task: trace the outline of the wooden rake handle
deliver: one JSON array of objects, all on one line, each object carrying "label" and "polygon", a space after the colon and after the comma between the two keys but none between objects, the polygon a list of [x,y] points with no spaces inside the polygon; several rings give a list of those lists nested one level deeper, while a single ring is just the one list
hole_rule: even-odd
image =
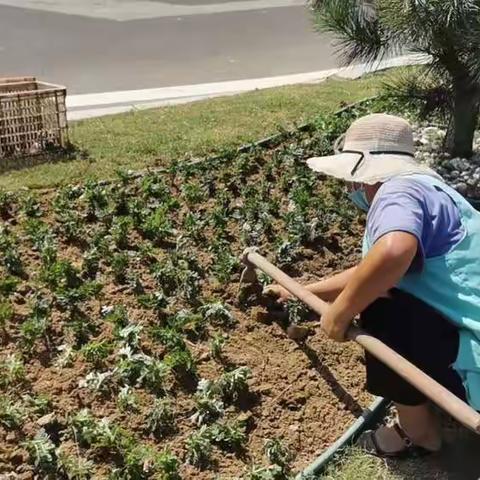
[{"label": "wooden rake handle", "polygon": [[[348,339],[356,342],[368,352],[381,361],[430,399],[434,403],[447,412],[463,425],[476,433],[480,435],[480,414],[463,401],[385,344],[376,338],[356,327],[351,326],[347,333]],[[264,272],[320,316],[326,311],[329,305],[283,272],[259,254],[254,249],[247,249],[244,254],[243,260],[247,265],[255,267]]]}]

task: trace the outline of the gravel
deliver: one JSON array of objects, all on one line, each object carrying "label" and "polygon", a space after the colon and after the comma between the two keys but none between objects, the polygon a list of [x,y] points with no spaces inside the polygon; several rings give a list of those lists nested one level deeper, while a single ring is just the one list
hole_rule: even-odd
[{"label": "gravel", "polygon": [[475,132],[474,145],[474,154],[470,159],[460,158],[452,158],[442,149],[447,129],[429,125],[414,125],[414,140],[417,152],[416,154],[417,160],[426,164],[439,173],[445,181],[463,195],[470,198],[476,199],[480,199],[480,131]]}]

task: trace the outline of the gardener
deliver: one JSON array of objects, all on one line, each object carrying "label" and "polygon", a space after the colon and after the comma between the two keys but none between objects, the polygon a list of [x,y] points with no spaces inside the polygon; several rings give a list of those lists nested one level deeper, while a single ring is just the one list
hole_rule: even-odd
[{"label": "gardener", "polygon": [[[346,133],[342,152],[333,156],[308,159],[310,169],[350,182],[350,197],[354,204],[368,213],[363,245],[363,260],[356,266],[325,280],[311,284],[306,287],[324,300],[332,302],[327,314],[322,317],[321,326],[330,338],[340,342],[345,340],[346,331],[358,313],[364,329],[384,342],[473,407],[480,411],[480,214],[458,193],[446,185],[432,169],[415,162],[412,129],[404,119],[388,115],[377,114],[364,117],[354,122]],[[398,415],[397,422],[364,435],[361,443],[379,456],[401,456],[438,451],[441,446],[441,437],[438,423],[425,396],[387,367],[366,353],[367,390],[372,393],[394,401]],[[290,294],[278,285],[267,288],[283,302]]]}]

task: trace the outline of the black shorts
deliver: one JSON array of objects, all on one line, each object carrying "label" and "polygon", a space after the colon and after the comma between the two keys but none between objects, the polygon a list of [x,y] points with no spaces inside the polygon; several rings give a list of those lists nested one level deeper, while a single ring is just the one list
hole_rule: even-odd
[{"label": "black shorts", "polygon": [[[382,341],[463,400],[465,400],[465,392],[461,379],[452,366],[457,357],[459,345],[459,336],[458,329],[434,309],[417,298],[395,288],[391,292],[391,298],[379,298],[360,315],[362,328]],[[400,404],[412,406],[423,404],[427,401],[425,396],[381,362],[366,352],[367,388],[369,392]]]}]

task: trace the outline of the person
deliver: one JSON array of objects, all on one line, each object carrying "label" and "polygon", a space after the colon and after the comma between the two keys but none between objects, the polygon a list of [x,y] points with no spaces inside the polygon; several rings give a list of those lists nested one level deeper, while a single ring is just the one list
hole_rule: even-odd
[{"label": "person", "polygon": [[[367,213],[366,227],[363,243],[363,258],[358,265],[327,279],[308,285],[308,289],[330,304],[329,309],[321,320],[321,326],[330,338],[340,342],[345,340],[346,331],[358,314],[361,327],[388,345],[476,409],[480,409],[480,214],[457,192],[445,184],[437,173],[416,161],[412,129],[407,121],[398,117],[384,114],[373,114],[356,120],[345,134],[343,150],[335,155],[306,161],[313,171],[347,180],[352,202]],[[364,434],[361,444],[379,456],[396,457],[431,453],[441,449],[441,434],[438,422],[426,397],[382,363],[366,353],[366,387],[367,391],[393,401],[397,412],[395,423]],[[266,289],[281,302],[289,298],[289,293],[277,284]]]}]

